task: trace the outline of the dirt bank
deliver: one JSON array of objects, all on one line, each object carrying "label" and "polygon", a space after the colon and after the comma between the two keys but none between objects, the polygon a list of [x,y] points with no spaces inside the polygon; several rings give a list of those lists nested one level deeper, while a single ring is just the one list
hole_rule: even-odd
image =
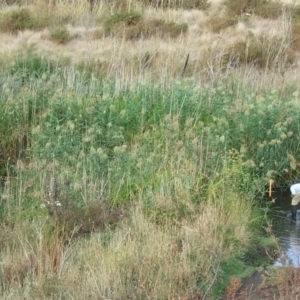
[{"label": "dirt bank", "polygon": [[[222,300],[265,300],[269,299],[282,300],[300,299],[300,269],[291,267],[292,268],[273,268],[268,272],[264,271],[266,270],[256,271],[251,277],[243,279],[238,285],[234,280],[228,289],[226,297]],[[237,288],[234,292],[234,285]]]}]

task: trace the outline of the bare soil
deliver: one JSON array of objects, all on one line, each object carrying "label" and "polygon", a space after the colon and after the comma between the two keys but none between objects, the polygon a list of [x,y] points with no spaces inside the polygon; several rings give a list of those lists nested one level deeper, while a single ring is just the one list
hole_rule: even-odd
[{"label": "bare soil", "polygon": [[[273,276],[266,275],[264,271],[257,271],[250,277],[242,280],[239,285],[235,284],[231,285],[224,300],[293,300],[300,300],[300,268],[275,268]],[[234,285],[237,288],[234,292]]]},{"label": "bare soil", "polygon": [[244,299],[250,300],[267,299],[265,293],[263,286],[263,284],[266,279],[266,278],[263,271],[256,271],[251,277],[247,278],[246,278],[242,281],[242,285],[238,291],[237,292],[233,299],[238,300],[246,300]]}]

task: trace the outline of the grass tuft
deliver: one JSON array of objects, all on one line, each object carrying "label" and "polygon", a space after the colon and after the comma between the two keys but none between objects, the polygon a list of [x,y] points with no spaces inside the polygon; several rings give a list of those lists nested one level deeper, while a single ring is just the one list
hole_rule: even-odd
[{"label": "grass tuft", "polygon": [[52,30],[50,34],[50,40],[58,44],[64,44],[68,43],[71,39],[72,38],[69,31],[66,27],[60,27]]},{"label": "grass tuft", "polygon": [[238,18],[236,17],[225,16],[222,16],[218,17],[213,17],[209,19],[206,23],[206,24],[211,31],[215,33],[217,33],[221,31],[222,30],[224,30],[229,27],[232,26],[236,25],[238,22]]},{"label": "grass tuft", "polygon": [[104,28],[105,32],[107,35],[110,34],[116,24],[121,23],[122,23],[126,26],[131,26],[137,24],[140,20],[142,16],[141,14],[134,12],[130,12],[124,11],[113,15],[106,20],[104,24]]},{"label": "grass tuft", "polygon": [[41,30],[49,25],[51,19],[49,14],[43,10],[38,13],[35,11],[26,7],[18,7],[16,8],[12,8],[8,10],[3,11],[0,16],[0,27],[3,32],[11,33],[15,34],[20,31],[29,30]]},{"label": "grass tuft", "polygon": [[16,8],[2,13],[0,17],[0,22],[1,30],[4,32],[12,33],[16,34],[20,31],[33,28],[33,18],[31,13],[29,9],[27,8]]}]

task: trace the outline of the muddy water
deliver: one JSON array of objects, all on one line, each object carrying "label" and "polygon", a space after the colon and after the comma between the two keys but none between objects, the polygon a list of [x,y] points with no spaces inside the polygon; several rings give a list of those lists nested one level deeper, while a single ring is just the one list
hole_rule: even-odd
[{"label": "muddy water", "polygon": [[300,203],[298,206],[297,217],[296,221],[291,221],[291,216],[290,209],[291,201],[290,192],[288,191],[276,195],[274,204],[272,207],[272,225],[273,232],[277,238],[280,248],[280,255],[276,261],[275,261],[274,265],[280,267],[287,267],[291,266],[296,267],[300,267]]}]

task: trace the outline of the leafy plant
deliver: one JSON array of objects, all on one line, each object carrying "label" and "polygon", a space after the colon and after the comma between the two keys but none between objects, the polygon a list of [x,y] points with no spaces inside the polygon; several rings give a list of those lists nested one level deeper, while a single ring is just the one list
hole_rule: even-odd
[{"label": "leafy plant", "polygon": [[56,69],[57,63],[34,53],[33,50],[29,49],[27,54],[22,54],[16,57],[14,62],[10,65],[8,70],[9,74],[15,76],[19,76],[24,80],[30,77],[37,78],[41,76],[46,73],[53,73]]},{"label": "leafy plant", "polygon": [[51,31],[50,35],[50,39],[54,42],[58,43],[59,44],[65,44],[70,41],[71,37],[69,30],[65,27],[60,27]]}]

